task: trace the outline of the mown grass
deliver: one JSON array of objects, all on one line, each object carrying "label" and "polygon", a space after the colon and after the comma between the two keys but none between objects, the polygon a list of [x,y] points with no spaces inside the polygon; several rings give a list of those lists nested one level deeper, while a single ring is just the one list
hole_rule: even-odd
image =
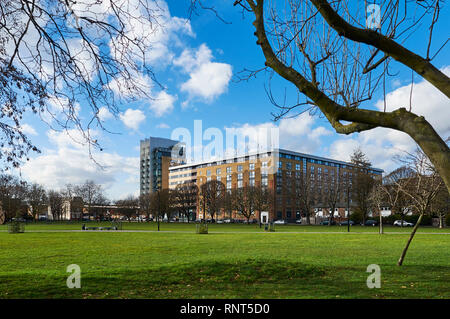
[{"label": "mown grass", "polygon": [[[11,234],[0,232],[0,298],[273,298],[450,298],[450,236],[442,234],[418,234],[412,244],[402,268],[395,265],[407,238],[406,234],[394,234],[378,235],[374,234],[292,233],[211,233],[207,235],[177,232],[26,232],[22,234]],[[67,289],[66,284],[67,274],[66,267],[70,264],[78,264],[82,270],[81,289]],[[380,289],[368,289],[366,285],[367,274],[366,269],[369,264],[378,264],[381,268],[382,285]],[[225,229],[228,225],[215,225]]]}]

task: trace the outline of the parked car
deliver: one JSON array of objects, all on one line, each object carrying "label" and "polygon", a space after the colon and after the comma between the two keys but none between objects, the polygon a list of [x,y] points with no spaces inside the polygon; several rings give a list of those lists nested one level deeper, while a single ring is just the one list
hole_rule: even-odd
[{"label": "parked car", "polygon": [[296,222],[296,224],[301,224],[302,222],[302,220],[301,219],[297,219]]},{"label": "parked car", "polygon": [[405,221],[398,220],[394,221],[393,225],[396,226],[402,226],[402,222],[403,222],[403,226],[410,227],[414,226],[414,224],[406,221]]},{"label": "parked car", "polygon": [[[325,220],[321,222],[320,225],[329,225],[329,220]],[[336,223],[333,219],[331,222],[331,225],[336,225]]]},{"label": "parked car", "polygon": [[351,220],[349,221],[344,221],[340,223],[341,226],[345,226],[343,225],[347,226],[349,223],[351,227],[352,226],[355,225],[355,222]]},{"label": "parked car", "polygon": [[223,224],[224,222],[224,221],[220,219],[215,222],[218,224]]},{"label": "parked car", "polygon": [[226,219],[222,221],[225,223],[232,223],[232,220],[230,219]]},{"label": "parked car", "polygon": [[284,224],[282,225],[286,224],[286,221],[285,220],[278,220],[274,221],[274,224]]},{"label": "parked car", "polygon": [[375,220],[366,220],[365,224],[363,225],[368,226],[377,226],[378,224],[379,223]]}]

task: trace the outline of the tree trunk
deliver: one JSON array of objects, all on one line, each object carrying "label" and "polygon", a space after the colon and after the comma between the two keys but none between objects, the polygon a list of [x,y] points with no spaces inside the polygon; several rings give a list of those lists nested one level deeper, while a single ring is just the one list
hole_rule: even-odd
[{"label": "tree trunk", "polygon": [[158,231],[160,231],[160,224],[159,215],[157,215],[157,219]]},{"label": "tree trunk", "polygon": [[425,213],[421,213],[417,221],[417,222],[412,231],[405,247],[402,252],[397,264],[398,266],[402,266],[404,259],[410,244],[418,228],[424,214]]},{"label": "tree trunk", "polygon": [[383,223],[381,210],[379,210],[379,233],[382,234],[384,233],[383,228]]},{"label": "tree trunk", "polygon": [[439,213],[439,229],[442,229],[443,227],[443,214],[441,213]]}]

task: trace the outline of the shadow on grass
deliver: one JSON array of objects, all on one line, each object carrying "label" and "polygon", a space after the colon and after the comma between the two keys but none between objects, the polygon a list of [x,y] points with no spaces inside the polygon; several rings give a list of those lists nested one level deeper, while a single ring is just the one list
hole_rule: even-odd
[{"label": "shadow on grass", "polygon": [[167,265],[154,268],[143,268],[138,270],[114,269],[109,272],[91,270],[83,274],[81,280],[82,289],[69,289],[65,286],[68,273],[44,273],[0,274],[0,298],[449,298],[450,267],[427,267],[418,265],[401,267],[393,266],[382,266],[382,289],[369,289],[366,285],[367,274],[365,268],[359,267],[336,268],[338,267],[321,268],[298,262],[285,262],[277,260],[246,259],[234,261],[213,261]]}]

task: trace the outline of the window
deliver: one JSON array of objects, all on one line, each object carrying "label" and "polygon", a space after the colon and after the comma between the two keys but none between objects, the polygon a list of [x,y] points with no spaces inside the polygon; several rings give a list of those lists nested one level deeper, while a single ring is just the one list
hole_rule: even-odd
[{"label": "window", "polygon": [[208,176],[211,176],[211,170],[208,169],[206,172],[207,177]]},{"label": "window", "polygon": [[242,180],[238,180],[237,187],[239,188],[243,187],[243,181]]},{"label": "window", "polygon": [[290,163],[286,163],[286,168],[287,170],[291,170],[292,168],[292,164]]},{"label": "window", "polygon": [[237,171],[240,172],[242,171],[243,167],[242,165],[238,165],[237,167]]},{"label": "window", "polygon": [[278,168],[282,169],[280,168],[282,168],[282,164],[283,164],[280,160],[278,163]]},{"label": "window", "polygon": [[252,170],[256,169],[255,168],[255,164],[254,163],[250,163],[249,165],[249,169]]},{"label": "window", "polygon": [[221,181],[221,176],[217,176],[217,181],[221,182],[219,181]]},{"label": "window", "polygon": [[255,178],[255,173],[256,172],[253,171],[249,172],[249,178]]},{"label": "window", "polygon": [[227,187],[227,189],[231,189],[232,188],[232,184],[231,181],[227,181],[226,189]]},{"label": "window", "polygon": [[243,173],[239,173],[237,176],[238,180],[242,180],[243,178]]},{"label": "window", "polygon": [[211,177],[207,177],[207,182],[211,181]]},{"label": "window", "polygon": [[221,168],[217,168],[216,171],[216,175],[220,175],[221,173]]},{"label": "window", "polygon": [[301,169],[301,165],[299,164],[295,164],[295,170],[299,171]]},{"label": "window", "polygon": [[262,186],[268,186],[268,178],[267,177],[263,177],[261,181]]},{"label": "window", "polygon": [[232,169],[232,167],[230,166],[226,168],[226,172],[229,173],[231,173]]},{"label": "window", "polygon": [[249,178],[249,185],[251,186],[255,186],[255,180],[251,178],[250,180]]},{"label": "window", "polygon": [[230,174],[228,174],[226,178],[227,181],[231,181],[232,179],[232,175]]},{"label": "window", "polygon": [[262,168],[267,168],[268,166],[268,162],[264,161],[263,163],[262,161]]}]

